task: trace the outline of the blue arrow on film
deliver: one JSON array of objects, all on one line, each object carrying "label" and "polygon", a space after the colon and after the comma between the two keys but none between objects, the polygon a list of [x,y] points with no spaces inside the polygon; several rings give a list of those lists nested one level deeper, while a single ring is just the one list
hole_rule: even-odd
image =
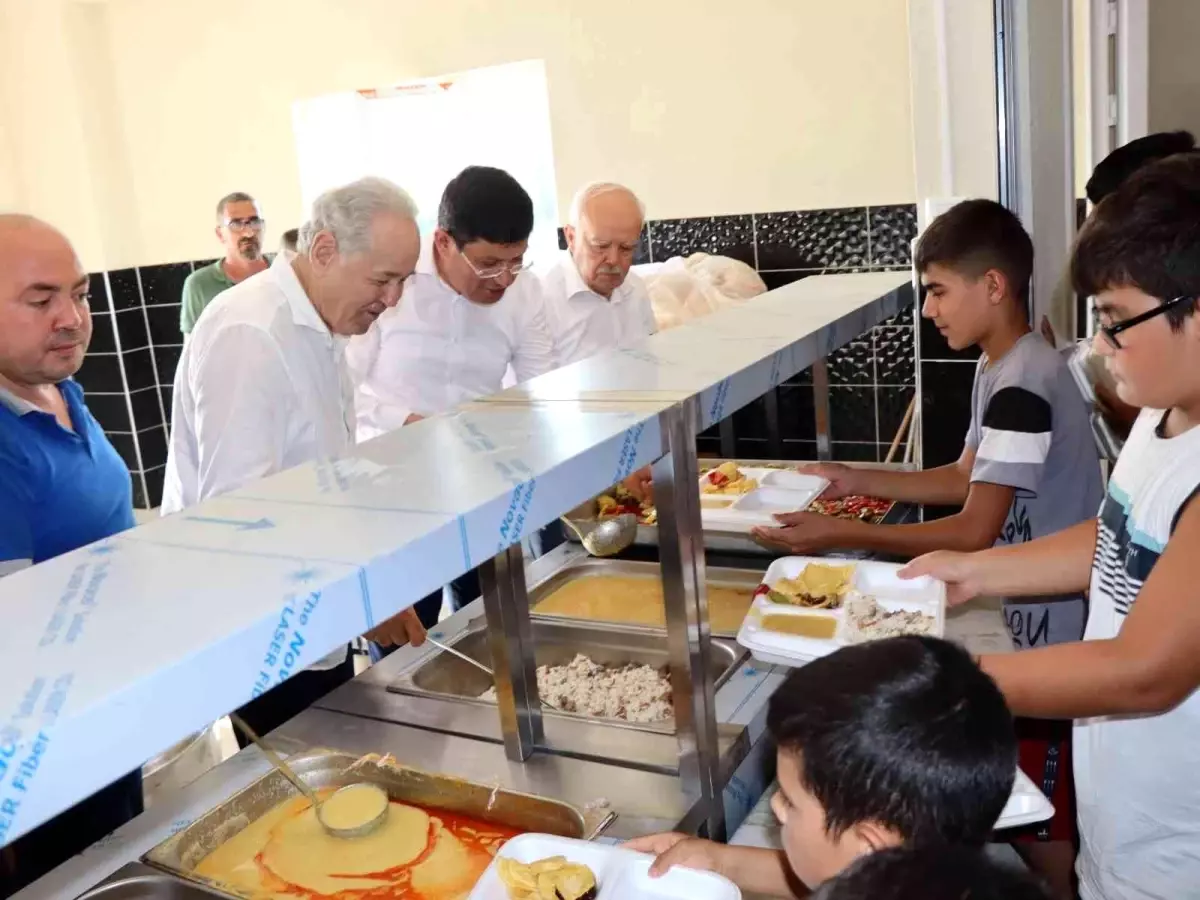
[{"label": "blue arrow on film", "polygon": [[229,526],[233,527],[240,531],[264,530],[274,528],[274,524],[270,519],[264,518],[252,521],[236,519],[230,519],[200,516],[188,516],[186,517],[190,521]]}]

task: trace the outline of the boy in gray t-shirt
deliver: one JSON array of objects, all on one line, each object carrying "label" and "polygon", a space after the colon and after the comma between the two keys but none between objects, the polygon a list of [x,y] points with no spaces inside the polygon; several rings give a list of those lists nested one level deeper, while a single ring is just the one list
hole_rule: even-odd
[{"label": "boy in gray t-shirt", "polygon": [[[936,550],[976,551],[1000,544],[1020,543],[1062,530],[1094,516],[1102,496],[1099,460],[1084,402],[1061,355],[1030,327],[1026,306],[1033,256],[1032,243],[1016,216],[989,200],[969,200],[957,205],[931,223],[917,243],[916,262],[926,293],[922,314],[932,320],[952,348],[961,350],[974,345],[982,349],[973,387],[972,418],[961,457],[953,464],[916,472],[857,469],[830,463],[803,468],[832,482],[824,497],[864,495],[913,503],[962,506],[960,511],[943,519],[907,525],[877,525],[802,512],[780,516],[781,527],[754,529],[757,538],[795,553],[816,553],[839,549],[863,549],[895,556],[915,556]],[[1017,649],[1082,638],[1085,605],[1082,598],[1049,598],[1043,603],[1006,604],[1006,618]]]},{"label": "boy in gray t-shirt", "polygon": [[[1098,459],[1085,404],[1060,354],[1037,333],[1026,333],[994,364],[985,356],[979,360],[972,392],[972,419],[964,445],[975,454],[969,481],[1012,487],[1013,501],[995,545],[1018,544],[1057,532],[1094,516],[1103,496]],[[1085,602],[1081,595],[1032,602],[1005,601],[1005,616],[1015,645],[1020,649],[1081,639],[1085,620]]]}]

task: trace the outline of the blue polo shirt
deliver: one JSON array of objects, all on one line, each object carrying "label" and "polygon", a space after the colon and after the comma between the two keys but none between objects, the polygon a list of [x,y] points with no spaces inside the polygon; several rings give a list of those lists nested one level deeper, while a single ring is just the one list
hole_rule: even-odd
[{"label": "blue polo shirt", "polygon": [[0,392],[0,561],[30,560],[35,564],[133,527],[132,482],[128,469],[85,405],[82,390],[72,379],[59,383],[59,389],[68,407],[74,431],[62,427],[54,416],[6,392]]}]

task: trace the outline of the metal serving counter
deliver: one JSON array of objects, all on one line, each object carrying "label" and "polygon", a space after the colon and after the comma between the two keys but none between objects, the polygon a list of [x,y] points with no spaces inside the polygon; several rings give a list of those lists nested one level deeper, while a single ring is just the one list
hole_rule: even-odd
[{"label": "metal serving counter", "polygon": [[[0,844],[8,842],[137,764],[467,570],[479,567],[489,656],[496,672],[497,708],[386,690],[414,658],[403,652],[282,728],[276,735],[297,750],[321,745],[355,753],[392,752],[407,764],[586,805],[599,784],[618,813],[617,836],[677,826],[722,839],[733,805],[748,810],[758,796],[738,783],[738,773],[761,767],[762,705],[780,676],[745,665],[725,679],[705,600],[706,553],[700,513],[696,435],[799,371],[814,366],[820,456],[828,458],[828,395],[822,359],[913,301],[903,274],[816,276],[627,349],[594,358],[362,445],[346,460],[318,461],[2,580],[0,599],[13,610],[13,627],[0,636],[0,656],[23,677],[0,680],[0,717],[9,712],[17,751],[41,753],[37,790],[23,792],[16,816],[0,817]],[[646,463],[651,465],[659,515],[657,535],[666,624],[662,636],[672,689],[674,729],[625,728],[542,712],[537,690],[537,651],[520,538]],[[242,753],[181,794],[181,806],[165,802],[94,849],[97,858],[123,863],[147,849],[146,838],[194,819],[196,806],[228,796],[229,779],[256,756]],[[81,891],[74,861],[20,896],[65,898]],[[68,618],[82,601],[65,653],[35,603],[55,596]],[[144,653],[112,657],[113,640],[128,634],[130,616],[137,616]],[[0,800],[17,789],[0,778]]]}]

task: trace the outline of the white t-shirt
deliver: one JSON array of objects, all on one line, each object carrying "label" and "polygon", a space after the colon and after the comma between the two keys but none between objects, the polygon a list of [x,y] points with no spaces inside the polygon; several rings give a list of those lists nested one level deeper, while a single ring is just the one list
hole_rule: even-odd
[{"label": "white t-shirt", "polygon": [[425,239],[416,269],[406,282],[400,304],[382,314],[367,333],[351,340],[347,357],[357,385],[356,401],[359,441],[402,427],[409,414],[433,415],[499,391],[510,364],[518,383],[555,369],[553,346],[547,331],[539,282],[531,272],[521,273],[497,303],[486,305],[470,302],[443,281],[435,268],[432,236]]},{"label": "white t-shirt", "polygon": [[[1078,862],[1082,900],[1172,900],[1200,896],[1200,693],[1195,692],[1176,708],[1159,715],[1097,718],[1077,721],[1074,731],[1074,769],[1082,847]],[[1109,640],[1118,634],[1145,581],[1168,543],[1180,515],[1200,486],[1200,427],[1168,440],[1155,433],[1164,413],[1147,410],[1140,415],[1116,464],[1101,510],[1090,588],[1090,611],[1084,640]]]},{"label": "white t-shirt", "polygon": [[542,291],[546,309],[546,318],[559,366],[563,366],[608,350],[634,345],[655,332],[656,324],[649,294],[641,278],[631,271],[609,299],[592,291],[583,280],[572,257],[565,250],[556,262],[542,277]]}]

